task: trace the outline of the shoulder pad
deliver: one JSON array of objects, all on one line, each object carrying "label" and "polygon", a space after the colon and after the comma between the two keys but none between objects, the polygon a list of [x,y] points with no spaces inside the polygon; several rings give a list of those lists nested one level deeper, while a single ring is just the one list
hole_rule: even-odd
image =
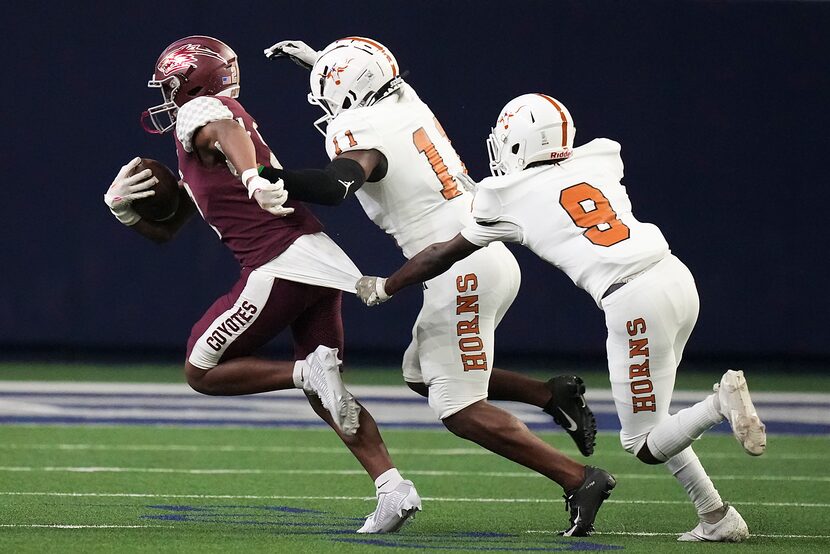
[{"label": "shoulder pad", "polygon": [[331,159],[344,152],[351,150],[365,150],[376,149],[388,156],[384,148],[383,140],[370,118],[362,113],[357,113],[371,108],[343,112],[330,122],[326,130],[326,149]]},{"label": "shoulder pad", "polygon": [[472,216],[478,222],[491,222],[498,221],[501,215],[502,207],[500,199],[497,192],[491,189],[482,187],[480,185],[473,199],[472,206]]},{"label": "shoulder pad", "polygon": [[196,98],[180,107],[177,112],[176,125],[176,135],[186,152],[193,152],[192,138],[196,131],[210,122],[220,120],[233,119],[233,115],[230,109],[216,97],[205,96]]},{"label": "shoulder pad", "polygon": [[610,139],[604,138],[599,138],[592,141],[575,149],[575,158],[580,159],[584,159],[590,157],[592,162],[611,172],[617,180],[621,180],[623,176],[623,164],[620,153],[622,148],[619,143]]}]

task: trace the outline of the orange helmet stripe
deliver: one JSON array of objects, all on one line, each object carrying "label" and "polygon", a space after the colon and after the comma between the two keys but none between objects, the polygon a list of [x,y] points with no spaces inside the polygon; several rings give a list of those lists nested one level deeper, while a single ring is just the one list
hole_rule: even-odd
[{"label": "orange helmet stripe", "polygon": [[561,118],[562,124],[562,145],[564,148],[567,144],[567,124],[568,126],[567,118],[564,111],[560,105],[552,98],[544,94],[538,93],[536,94],[540,96],[552,104],[556,109],[559,113]]},{"label": "orange helmet stripe", "polygon": [[366,43],[380,50],[390,61],[392,67],[393,73],[393,77],[398,75],[398,71],[396,65],[393,63],[391,63],[391,58],[384,47],[379,43],[367,38],[354,36],[350,36],[340,40],[352,40]]}]

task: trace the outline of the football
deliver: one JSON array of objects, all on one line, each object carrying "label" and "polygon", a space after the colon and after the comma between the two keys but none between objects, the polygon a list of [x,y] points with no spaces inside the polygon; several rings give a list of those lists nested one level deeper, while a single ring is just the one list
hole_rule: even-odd
[{"label": "football", "polygon": [[173,216],[178,208],[179,200],[179,191],[178,180],[174,173],[164,164],[152,159],[142,158],[136,169],[136,173],[149,168],[158,181],[151,189],[155,191],[154,195],[133,201],[132,206],[141,217],[153,221],[163,221]]}]

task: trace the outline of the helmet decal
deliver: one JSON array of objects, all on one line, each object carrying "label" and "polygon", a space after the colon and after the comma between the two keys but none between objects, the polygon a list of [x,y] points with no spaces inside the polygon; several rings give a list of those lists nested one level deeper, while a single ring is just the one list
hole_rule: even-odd
[{"label": "helmet decal", "polygon": [[507,130],[509,127],[509,120],[520,112],[524,108],[528,106],[522,105],[513,112],[505,111],[500,118],[497,123],[502,124],[504,129]]},{"label": "helmet decal", "polygon": [[332,79],[337,87],[341,84],[340,74],[347,69],[354,58],[349,58],[340,66],[334,65],[326,72],[320,74],[321,80]]},{"label": "helmet decal", "polygon": [[186,44],[169,53],[158,63],[158,70],[162,72],[165,76],[184,70],[190,67],[198,67],[197,62],[197,56],[204,56],[217,59],[226,64],[229,62],[218,53],[203,45],[199,44]]}]

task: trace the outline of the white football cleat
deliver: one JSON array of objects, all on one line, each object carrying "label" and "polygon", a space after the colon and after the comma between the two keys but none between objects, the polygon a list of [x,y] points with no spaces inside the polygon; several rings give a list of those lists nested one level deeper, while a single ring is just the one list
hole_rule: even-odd
[{"label": "white football cleat", "polygon": [[404,479],[396,488],[387,493],[378,493],[378,503],[375,511],[367,516],[365,523],[357,532],[373,534],[380,533],[390,533],[398,531],[408,519],[421,509],[421,500],[412,482]]},{"label": "white football cleat", "polygon": [[741,542],[749,537],[749,531],[746,523],[742,517],[734,507],[727,505],[728,508],[723,518],[719,521],[715,523],[707,523],[702,521],[692,530],[681,535],[677,540],[683,542]]},{"label": "white football cleat", "polygon": [[352,395],[345,387],[342,381],[339,366],[343,363],[337,358],[338,350],[321,345],[306,358],[307,370],[304,375],[303,387],[305,391],[318,397],[326,410],[330,413],[335,424],[341,429],[344,434],[351,435],[356,434],[359,424],[360,406]]},{"label": "white football cleat", "polygon": [[764,453],[766,446],[765,426],[761,421],[751,400],[743,371],[728,370],[723,376],[719,384],[715,384],[713,389],[718,395],[721,414],[729,421],[735,437],[747,453],[754,456],[758,456]]}]

